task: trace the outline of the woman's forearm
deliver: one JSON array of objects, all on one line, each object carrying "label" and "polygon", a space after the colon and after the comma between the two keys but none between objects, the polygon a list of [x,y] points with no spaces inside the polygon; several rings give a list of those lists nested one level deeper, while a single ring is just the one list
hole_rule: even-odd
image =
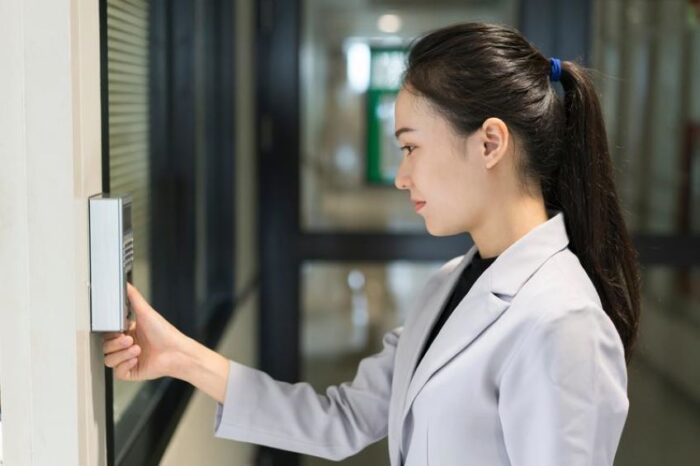
[{"label": "woman's forearm", "polygon": [[186,381],[207,394],[220,403],[224,404],[229,367],[228,359],[198,342],[188,337],[185,341],[176,366],[173,370],[173,377]]}]

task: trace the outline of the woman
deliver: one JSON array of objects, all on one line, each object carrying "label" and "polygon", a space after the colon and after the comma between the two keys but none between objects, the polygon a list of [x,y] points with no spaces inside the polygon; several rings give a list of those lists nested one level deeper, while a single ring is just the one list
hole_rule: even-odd
[{"label": "woman", "polygon": [[[388,434],[391,465],[611,466],[628,410],[626,365],[638,330],[639,290],[636,258],[620,211],[599,103],[589,78],[576,63],[545,58],[515,30],[493,25],[468,23],[445,28],[422,37],[411,49],[404,82],[396,103],[396,134],[403,152],[395,186],[407,191],[431,234],[438,236],[469,233],[476,244],[469,252],[446,263],[426,284],[404,326],[385,335],[383,352],[361,361],[354,381],[328,388],[324,396],[315,393],[308,384],[279,383],[263,373],[224,358],[181,334],[148,305],[133,287],[128,288],[137,323],[128,333],[105,336],[106,363],[121,380],[139,380],[167,376],[185,379],[218,401],[215,435],[335,459],[349,456]],[[563,87],[563,100],[556,92],[557,81]]]}]

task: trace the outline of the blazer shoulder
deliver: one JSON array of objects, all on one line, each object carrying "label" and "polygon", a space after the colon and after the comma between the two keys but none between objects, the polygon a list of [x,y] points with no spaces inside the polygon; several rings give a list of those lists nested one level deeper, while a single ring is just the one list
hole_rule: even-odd
[{"label": "blazer shoulder", "polygon": [[520,307],[525,320],[529,321],[529,326],[533,334],[568,333],[566,329],[573,329],[594,338],[601,338],[621,349],[622,343],[612,321],[603,308],[595,287],[574,253],[566,249],[551,257],[522,289],[520,293]]},{"label": "blazer shoulder", "polygon": [[551,257],[533,276],[523,287],[518,294],[522,296],[522,300],[534,304],[538,307],[545,307],[551,312],[568,309],[585,307],[598,308],[602,311],[602,306],[600,298],[591,280],[575,254],[568,249],[564,249]]}]

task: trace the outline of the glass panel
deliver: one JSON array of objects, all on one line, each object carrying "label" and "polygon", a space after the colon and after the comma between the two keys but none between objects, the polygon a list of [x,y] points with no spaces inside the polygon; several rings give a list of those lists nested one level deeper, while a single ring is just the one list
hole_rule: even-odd
[{"label": "glass panel", "polygon": [[686,269],[663,267],[651,267],[643,272],[643,312],[639,344],[629,369],[628,391],[630,399],[630,411],[615,464],[619,466],[643,466],[695,464],[700,456],[700,410],[700,371],[697,364],[697,356],[700,352],[700,268]]},{"label": "glass panel", "polygon": [[304,14],[301,49],[302,155],[301,174],[301,223],[306,230],[424,231],[424,222],[414,211],[406,193],[393,188],[393,179],[401,154],[393,137],[393,104],[403,68],[405,51],[411,39],[425,32],[460,21],[486,21],[514,24],[517,14],[517,0],[501,0],[486,2],[469,2],[446,0],[432,2],[381,0],[363,1],[307,0],[303,2]]},{"label": "glass panel", "polygon": [[[302,274],[302,379],[312,384],[318,392],[323,393],[328,386],[350,380],[354,377],[360,359],[381,350],[381,343],[384,333],[402,324],[411,304],[427,281],[430,274],[437,270],[443,263],[416,263],[401,261],[386,263],[333,263],[312,261],[304,264]],[[384,439],[341,463],[345,465],[375,465],[388,464],[388,447]],[[302,465],[313,466],[339,464],[312,457],[303,457]]]},{"label": "glass panel", "polygon": [[[107,0],[108,89],[110,192],[131,195],[133,204],[132,214],[134,238],[134,256],[133,283],[150,300],[149,227],[150,209],[149,166],[149,109],[148,86],[149,75],[148,4],[147,0]],[[136,398],[144,384],[114,380],[114,422],[118,423],[129,404]]]},{"label": "glass panel", "polygon": [[700,72],[700,9],[695,2],[684,0],[653,0],[605,1],[597,0],[594,66],[599,71],[598,78],[613,157],[618,169],[618,184],[631,228],[637,231],[659,233],[700,233],[700,81],[696,78]]}]

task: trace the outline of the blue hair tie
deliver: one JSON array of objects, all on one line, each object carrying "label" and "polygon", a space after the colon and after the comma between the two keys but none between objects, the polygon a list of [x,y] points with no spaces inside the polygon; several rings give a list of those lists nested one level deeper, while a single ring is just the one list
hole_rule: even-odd
[{"label": "blue hair tie", "polygon": [[550,80],[555,82],[560,80],[562,68],[561,67],[561,63],[560,59],[556,58],[550,58],[551,69],[550,74]]}]

